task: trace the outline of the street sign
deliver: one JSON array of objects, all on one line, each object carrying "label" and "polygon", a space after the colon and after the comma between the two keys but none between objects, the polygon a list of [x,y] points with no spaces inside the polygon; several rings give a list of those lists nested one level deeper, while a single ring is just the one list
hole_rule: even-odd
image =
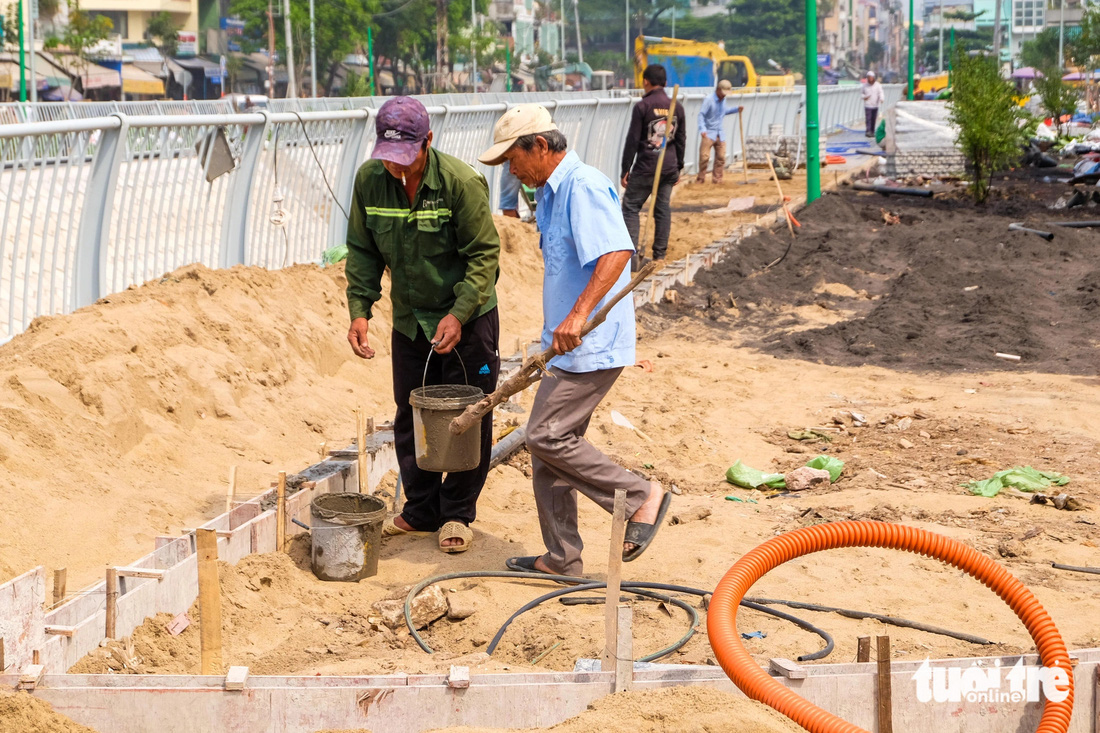
[{"label": "street sign", "polygon": [[817,54],[817,63],[818,67],[831,67],[831,54]]}]

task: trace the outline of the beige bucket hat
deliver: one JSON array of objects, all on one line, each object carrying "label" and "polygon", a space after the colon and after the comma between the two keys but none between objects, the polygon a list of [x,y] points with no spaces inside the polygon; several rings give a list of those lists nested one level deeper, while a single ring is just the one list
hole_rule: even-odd
[{"label": "beige bucket hat", "polygon": [[503,156],[519,138],[528,135],[558,130],[548,110],[540,104],[530,103],[517,105],[507,110],[496,122],[493,129],[493,145],[478,157],[483,164],[494,166],[502,164],[504,160]]}]

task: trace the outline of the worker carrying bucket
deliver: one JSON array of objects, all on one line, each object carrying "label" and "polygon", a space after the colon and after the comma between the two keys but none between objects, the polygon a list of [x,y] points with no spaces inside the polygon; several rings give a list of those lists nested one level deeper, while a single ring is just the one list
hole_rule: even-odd
[{"label": "worker carrying bucket", "polygon": [[663,522],[671,496],[655,481],[648,481],[619,466],[584,438],[593,413],[625,368],[635,363],[635,321],[632,296],[616,302],[593,330],[586,330],[589,316],[597,314],[631,283],[627,266],[635,250],[620,212],[620,203],[613,184],[599,170],[583,163],[575,152],[568,151],[568,142],[545,108],[536,104],[519,104],[506,111],[493,128],[494,145],[478,157],[485,165],[499,165],[506,161],[524,185],[539,188],[536,211],[544,258],[542,348],[556,354],[547,365],[553,378],[542,379],[528,419],[527,446],[532,457],[534,496],[547,553],[509,558],[507,568],[520,571],[581,576],[583,569],[577,513],[577,492],[583,493],[606,511],[612,511],[616,490],[626,490],[627,527],[622,560],[636,560],[650,545]]},{"label": "worker carrying bucket", "polygon": [[[391,354],[395,402],[394,441],[406,500],[402,512],[384,524],[383,535],[439,531],[439,548],[446,553],[464,552],[474,537],[469,527],[476,517],[476,504],[489,469],[492,435],[492,414],[485,415],[471,453],[455,463],[428,462],[418,466],[414,411],[450,406],[456,390],[476,394],[494,391],[499,373],[497,297],[500,241],[491,216],[488,186],[483,176],[461,160],[433,149],[428,113],[420,102],[404,96],[387,101],[376,114],[376,143],[371,158],[360,167],[355,179],[347,233],[347,292],[351,325],[347,336],[355,355],[368,360],[375,354],[367,338],[373,305],[381,298],[382,273],[389,267],[391,278],[392,321]],[[409,404],[413,390],[419,391],[420,407]],[[436,394],[441,385],[457,387],[444,393]],[[421,460],[433,449],[421,445]],[[457,449],[449,445],[443,453],[452,457]]]}]

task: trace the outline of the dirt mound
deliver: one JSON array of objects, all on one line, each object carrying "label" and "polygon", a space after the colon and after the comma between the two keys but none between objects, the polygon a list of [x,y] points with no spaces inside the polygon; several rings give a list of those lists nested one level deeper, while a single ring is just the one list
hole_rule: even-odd
[{"label": "dirt mound", "polygon": [[[581,714],[547,729],[556,733],[589,733],[594,730],[609,733],[769,733],[802,733],[802,728],[767,706],[739,695],[710,688],[685,686],[643,691],[639,690],[610,695],[594,702]],[[500,733],[500,729],[460,727],[438,730],[434,733]],[[513,733],[536,729],[512,729]]]},{"label": "dirt mound", "polygon": [[[40,562],[50,567],[67,566],[69,587],[74,591],[101,574],[104,563],[125,564],[152,550],[155,535],[176,533],[222,511],[230,465],[237,465],[237,496],[246,498],[265,490],[280,468],[292,469],[314,463],[323,442],[330,448],[347,446],[354,435],[354,407],[383,421],[393,414],[388,353],[390,311],[386,297],[375,311],[370,338],[380,357],[366,363],[353,356],[346,340],[347,318],[343,267],[298,266],[279,271],[240,267],[216,272],[195,264],[108,298],[70,315],[36,319],[30,328],[0,349],[0,484],[11,487],[0,523],[0,583]],[[536,338],[541,326],[541,261],[534,227],[499,218],[504,246],[499,292],[502,353],[512,354],[517,337]]]},{"label": "dirt mound", "polygon": [[97,733],[93,729],[78,724],[66,717],[59,714],[47,703],[25,692],[11,692],[0,689],[0,728],[7,733]]},{"label": "dirt mound", "polygon": [[[930,201],[854,194],[827,195],[799,215],[804,225],[785,260],[765,272],[764,266],[780,256],[791,242],[785,230],[766,231],[744,241],[730,258],[696,278],[697,288],[683,293],[683,306],[705,311],[710,319],[724,324],[736,323],[751,343],[771,353],[839,365],[873,364],[911,370],[1025,370],[1072,374],[1094,373],[1100,342],[1100,273],[1094,265],[1100,255],[1100,241],[1091,230],[1056,228],[1053,242],[1007,229],[1014,220],[1049,229],[1043,221],[1087,214],[1059,212],[1057,218],[1032,191],[1037,184],[1011,183],[1015,198],[1002,191],[1003,202],[984,212],[957,198]],[[993,356],[997,351],[1020,355],[1021,362],[1006,362]]]}]

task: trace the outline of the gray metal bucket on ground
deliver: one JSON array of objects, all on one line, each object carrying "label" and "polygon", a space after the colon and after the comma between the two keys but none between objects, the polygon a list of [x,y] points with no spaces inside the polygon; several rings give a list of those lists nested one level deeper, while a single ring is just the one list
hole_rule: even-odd
[{"label": "gray metal bucket on ground", "polygon": [[355,493],[338,493],[318,495],[311,503],[311,564],[314,574],[321,580],[354,582],[377,574],[383,522],[386,514],[386,505],[377,497]]},{"label": "gray metal bucket on ground", "polygon": [[450,422],[469,406],[475,404],[485,397],[481,388],[469,385],[439,385],[425,386],[427,367],[426,363],[423,387],[412,390],[409,401],[413,411],[415,456],[417,465],[422,470],[437,472],[454,472],[472,470],[480,464],[481,440],[480,421],[460,435],[453,435],[450,431]]}]

